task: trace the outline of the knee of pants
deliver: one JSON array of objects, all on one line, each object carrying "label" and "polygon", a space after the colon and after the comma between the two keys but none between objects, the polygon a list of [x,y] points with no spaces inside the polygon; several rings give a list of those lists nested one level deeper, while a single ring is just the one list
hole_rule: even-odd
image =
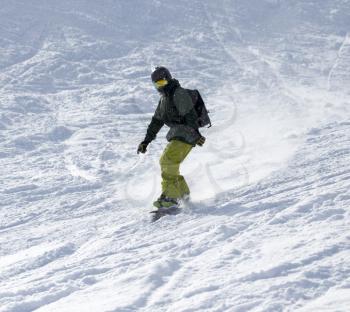
[{"label": "knee of pants", "polygon": [[179,164],[180,163],[171,161],[172,160],[165,156],[160,158],[160,163],[162,175],[171,176],[175,176],[179,175]]},{"label": "knee of pants", "polygon": [[174,178],[176,177],[177,178],[179,174],[179,165],[177,164],[163,164],[161,167],[161,173],[163,177],[167,177],[168,179],[174,177]]}]

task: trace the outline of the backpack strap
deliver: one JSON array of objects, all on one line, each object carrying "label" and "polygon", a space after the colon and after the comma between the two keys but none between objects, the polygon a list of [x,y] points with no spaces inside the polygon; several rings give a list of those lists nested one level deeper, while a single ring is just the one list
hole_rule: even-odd
[{"label": "backpack strap", "polygon": [[181,86],[177,86],[171,90],[171,94],[170,92],[168,96],[172,107],[178,112],[179,116],[179,120],[177,122],[181,123],[179,124],[184,124],[185,120],[183,116],[180,115],[174,101],[174,97],[176,90]]}]

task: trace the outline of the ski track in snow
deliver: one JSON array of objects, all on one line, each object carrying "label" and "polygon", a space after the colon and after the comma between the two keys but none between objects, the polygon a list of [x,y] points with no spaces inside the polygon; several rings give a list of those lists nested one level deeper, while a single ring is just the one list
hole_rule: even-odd
[{"label": "ski track in snow", "polygon": [[[280,1],[223,1],[218,5],[208,1],[189,3],[181,0],[165,10],[167,3],[157,1],[130,3],[107,1],[104,5],[86,0],[45,4],[16,1],[5,4],[0,10],[1,57],[0,62],[0,161],[2,178],[0,185],[0,312],[96,311],[115,312],[140,311],[236,311],[347,311],[350,304],[350,149],[349,94],[348,90],[350,57],[347,14],[350,9],[348,1],[298,2],[292,4]],[[193,151],[183,167],[192,189],[193,199],[179,215],[166,217],[150,224],[150,203],[159,193],[159,171],[158,158],[165,143],[165,128],[161,131],[146,155],[136,156],[135,149],[143,136],[158,98],[149,82],[150,69],[157,64],[168,65],[186,87],[200,89],[212,112],[214,127],[203,132],[208,138],[206,145]],[[161,26],[170,22],[176,40],[165,37]]]}]

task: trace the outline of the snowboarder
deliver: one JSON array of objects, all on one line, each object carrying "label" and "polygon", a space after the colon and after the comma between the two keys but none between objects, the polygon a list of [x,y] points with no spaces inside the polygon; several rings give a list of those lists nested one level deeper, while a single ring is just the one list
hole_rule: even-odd
[{"label": "snowboarder", "polygon": [[170,128],[166,137],[169,142],[164,150],[160,160],[162,183],[162,192],[159,198],[152,204],[158,208],[164,208],[177,206],[180,199],[185,199],[189,197],[190,191],[184,177],[180,175],[179,168],[181,164],[194,146],[198,145],[202,147],[206,140],[200,133],[198,129],[198,117],[191,97],[188,91],[180,86],[178,80],[174,79],[167,68],[163,67],[157,67],[150,76],[155,87],[161,96],[157,107],[148,128],[144,140],[139,144],[137,153],[145,153],[150,142],[155,139],[157,134],[165,123]]}]

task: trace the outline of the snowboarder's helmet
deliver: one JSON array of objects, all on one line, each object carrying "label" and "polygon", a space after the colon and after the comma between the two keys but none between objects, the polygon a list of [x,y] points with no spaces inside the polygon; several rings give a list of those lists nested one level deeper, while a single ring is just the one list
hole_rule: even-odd
[{"label": "snowboarder's helmet", "polygon": [[151,76],[152,82],[156,82],[160,80],[164,79],[168,81],[172,79],[172,77],[168,69],[164,67],[160,66],[162,67],[156,67],[154,71],[152,72]]}]

